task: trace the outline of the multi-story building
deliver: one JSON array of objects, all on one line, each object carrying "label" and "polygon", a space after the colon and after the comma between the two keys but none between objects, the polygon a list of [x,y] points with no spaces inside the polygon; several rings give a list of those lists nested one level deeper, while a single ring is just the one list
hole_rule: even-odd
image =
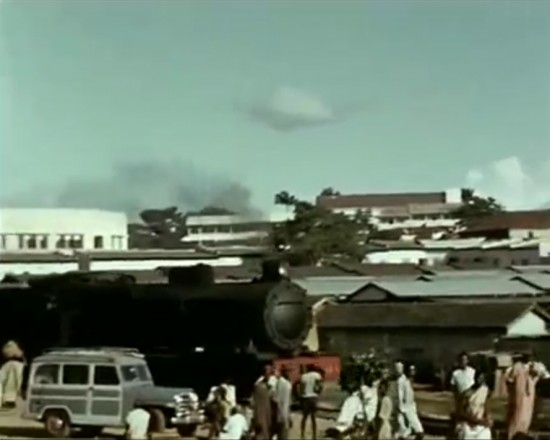
[{"label": "multi-story building", "polygon": [[186,235],[181,239],[184,243],[208,246],[235,246],[251,244],[262,244],[268,237],[272,229],[273,225],[285,221],[292,216],[286,211],[270,215],[268,218],[260,220],[238,215],[191,215],[186,218]]},{"label": "multi-story building", "polygon": [[349,215],[354,215],[359,211],[370,213],[373,225],[380,230],[426,228],[450,228],[456,225],[458,221],[452,217],[452,212],[462,204],[461,189],[453,189],[448,191],[436,192],[402,193],[361,194],[353,195],[322,195],[317,197],[316,204],[331,210]]},{"label": "multi-story building", "polygon": [[127,216],[123,213],[86,209],[69,209],[5,208],[0,210],[0,252],[48,252],[66,250],[128,250]]},{"label": "multi-story building", "polygon": [[486,237],[492,239],[528,239],[539,238],[550,242],[550,209],[544,210],[509,211],[482,218],[472,220],[466,224],[464,230],[460,232],[461,236],[466,238],[473,237]]}]

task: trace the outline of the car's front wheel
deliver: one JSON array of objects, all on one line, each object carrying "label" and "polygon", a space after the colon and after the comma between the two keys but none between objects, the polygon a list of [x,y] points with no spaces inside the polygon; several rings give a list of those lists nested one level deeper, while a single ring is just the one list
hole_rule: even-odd
[{"label": "car's front wheel", "polygon": [[181,437],[193,437],[195,434],[197,429],[197,425],[195,424],[189,424],[187,425],[179,425],[175,428],[177,428],[178,435]]},{"label": "car's front wheel", "polygon": [[71,428],[69,418],[66,412],[62,410],[48,410],[44,415],[43,419],[44,425],[46,431],[50,437],[59,438],[66,438],[70,437],[71,432]]},{"label": "car's front wheel", "polygon": [[150,426],[151,432],[156,433],[163,433],[166,429],[167,425],[165,413],[161,409],[155,408],[149,408],[148,411],[150,414],[151,418],[150,422]]}]

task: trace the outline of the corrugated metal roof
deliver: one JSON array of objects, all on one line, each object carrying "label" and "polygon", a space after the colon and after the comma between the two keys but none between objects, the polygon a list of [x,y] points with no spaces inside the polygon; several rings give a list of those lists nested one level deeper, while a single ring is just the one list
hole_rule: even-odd
[{"label": "corrugated metal roof", "polygon": [[527,266],[511,266],[510,269],[519,273],[546,273],[550,274],[550,265],[531,265]]},{"label": "corrugated metal roof", "polygon": [[514,272],[504,269],[499,270],[466,270],[444,271],[436,271],[434,275],[425,275],[431,277],[435,280],[436,279],[455,278],[484,278],[488,277],[495,278],[509,278],[515,276]]},{"label": "corrugated metal roof", "polygon": [[412,204],[440,204],[446,202],[446,196],[445,192],[419,192],[417,193],[381,193],[359,194],[324,196],[317,196],[316,200],[316,204],[329,209],[340,208],[354,208],[361,207],[370,208],[375,207],[398,206]]},{"label": "corrugated metal roof", "polygon": [[398,282],[394,281],[390,282],[373,282],[373,284],[399,297],[457,297],[466,296],[470,297],[483,296],[542,295],[544,294],[543,290],[532,287],[521,281],[502,278],[480,277],[476,278],[454,277],[430,282],[404,281]]},{"label": "corrugated metal roof", "polygon": [[453,249],[476,248],[481,246],[486,239],[484,238],[475,238],[471,239],[455,239],[435,240],[425,239],[419,240],[422,245],[427,249]]},{"label": "corrugated metal roof", "polygon": [[550,290],[550,274],[538,273],[531,273],[527,274],[521,274],[513,278],[515,280],[519,280],[519,281],[523,280],[529,284],[544,290]]},{"label": "corrugated metal roof", "polygon": [[374,279],[374,277],[360,276],[351,276],[349,277],[313,277],[309,278],[293,279],[293,281],[301,287],[306,290],[307,294],[311,296],[322,296],[327,295],[342,296],[346,296],[360,289]]}]

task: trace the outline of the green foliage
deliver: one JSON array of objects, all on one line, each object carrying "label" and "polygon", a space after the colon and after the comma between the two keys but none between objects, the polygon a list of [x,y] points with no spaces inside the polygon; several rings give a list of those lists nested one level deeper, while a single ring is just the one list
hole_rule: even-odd
[{"label": "green foliage", "polygon": [[321,191],[320,196],[336,196],[341,195],[341,193],[333,188],[332,187],[328,187],[326,188],[325,188]]},{"label": "green foliage", "polygon": [[461,220],[469,220],[488,216],[500,213],[504,211],[504,207],[492,197],[483,197],[476,195],[472,189],[464,188],[466,189],[462,189],[462,199],[463,205],[452,212],[451,215]]},{"label": "green foliage", "polygon": [[273,230],[271,240],[277,250],[301,256],[303,262],[314,264],[323,257],[332,256],[344,256],[359,260],[363,257],[361,241],[361,233],[370,230],[369,217],[367,213],[358,213],[355,217],[351,218],[343,214],[333,212],[325,208],[298,199],[284,190],[275,196],[275,203],[293,208],[294,218],[276,226]]},{"label": "green foliage", "polygon": [[205,206],[205,207],[198,211],[194,212],[188,212],[187,216],[188,215],[235,215],[235,212],[232,211],[225,208],[223,208],[215,206]]},{"label": "green foliage", "polygon": [[389,362],[387,354],[381,354],[371,350],[368,354],[352,355],[342,367],[340,382],[341,389],[348,392],[352,392],[356,390],[363,384],[369,384],[382,378],[389,370]]},{"label": "green foliage", "polygon": [[135,223],[129,225],[129,234],[131,247],[146,249],[155,248],[178,248],[182,246],[181,239],[186,233],[185,220],[185,215],[180,212],[175,206],[162,209],[146,209],[140,213],[142,224]]}]

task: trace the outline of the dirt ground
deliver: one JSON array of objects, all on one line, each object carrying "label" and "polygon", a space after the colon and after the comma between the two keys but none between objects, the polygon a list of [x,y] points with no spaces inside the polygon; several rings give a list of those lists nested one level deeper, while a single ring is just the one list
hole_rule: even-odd
[{"label": "dirt ground", "polygon": [[[19,412],[15,410],[14,411],[0,412],[0,438],[8,438],[31,439],[44,438],[45,434],[41,424],[37,422],[22,419]],[[325,417],[319,417],[317,421],[319,438],[323,438],[324,432],[333,424],[333,420]],[[120,439],[124,436],[121,429],[106,429],[101,438],[110,439]],[[300,438],[299,426],[300,422],[300,415],[295,413],[293,416],[293,426],[290,434],[290,438]],[[175,431],[171,430],[164,434],[155,435],[153,439],[174,439],[179,438]],[[425,440],[441,440],[442,437],[427,436]],[[309,428],[306,431],[306,438],[311,438],[311,432]],[[199,431],[197,437],[204,438],[206,433]]]},{"label": "dirt ground", "polygon": [[[22,419],[17,411],[11,411],[7,412],[0,412],[0,438],[23,438],[28,439],[45,438],[45,433],[40,423]],[[110,439],[121,439],[123,436],[123,431],[119,429],[106,429],[101,438]],[[293,414],[293,427],[290,434],[291,438],[300,438],[299,425],[300,419],[298,414]],[[318,427],[320,438],[327,428],[331,426],[332,421],[324,418],[318,418]],[[170,430],[163,434],[153,435],[153,439],[164,439],[162,438],[172,439],[179,438],[175,430]],[[198,431],[198,437],[206,438],[206,432]],[[308,429],[306,434],[307,438],[311,438],[311,431]]]},{"label": "dirt ground", "polygon": [[[0,438],[12,438],[29,439],[44,438],[45,434],[42,424],[34,421],[22,419],[20,415],[22,411],[18,408],[10,411],[0,411]],[[345,397],[337,385],[326,385],[321,401],[321,409],[317,421],[319,439],[323,436],[327,428],[333,425],[338,410]],[[451,402],[450,396],[445,393],[417,392],[417,400],[420,412],[428,412],[434,414],[449,415]],[[290,434],[290,438],[300,438],[300,417],[299,413],[293,413],[293,424]],[[119,429],[106,429],[101,438],[110,439],[119,439],[123,437],[123,431]],[[154,435],[154,439],[172,439],[179,438],[175,430],[170,430],[163,434]],[[425,440],[437,440],[444,437],[427,436]],[[203,431],[198,431],[198,437],[203,439],[207,433]],[[309,423],[306,432],[306,438],[311,438]]]}]

